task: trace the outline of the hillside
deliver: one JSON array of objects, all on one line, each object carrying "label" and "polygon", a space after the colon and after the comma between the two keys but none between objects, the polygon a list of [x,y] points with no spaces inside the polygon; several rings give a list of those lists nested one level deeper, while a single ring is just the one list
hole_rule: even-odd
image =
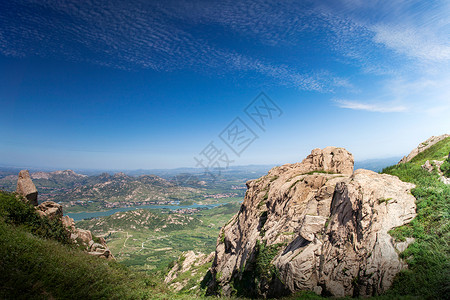
[{"label": "hillside", "polygon": [[63,233],[62,224],[58,223],[45,221],[31,207],[17,199],[16,195],[0,192],[0,255],[1,259],[0,268],[0,299],[7,299],[107,299],[135,299],[143,297],[151,298],[148,288],[151,284],[151,280],[145,276],[131,273],[116,262],[97,258],[79,250]]},{"label": "hillside", "polygon": [[[444,184],[442,173],[450,178],[449,167],[450,163],[450,136],[414,156],[409,163],[403,163],[383,169],[383,173],[398,176],[401,180],[413,183],[417,186],[411,192],[417,200],[417,217],[407,225],[395,229],[389,233],[397,240],[402,241],[413,237],[416,241],[406,249],[401,255],[407,261],[409,268],[399,274],[390,293],[395,294],[420,295],[432,299],[446,299],[450,293],[450,183]],[[434,168],[426,169],[426,161],[433,161]],[[436,162],[443,162],[440,167],[436,167]]]}]

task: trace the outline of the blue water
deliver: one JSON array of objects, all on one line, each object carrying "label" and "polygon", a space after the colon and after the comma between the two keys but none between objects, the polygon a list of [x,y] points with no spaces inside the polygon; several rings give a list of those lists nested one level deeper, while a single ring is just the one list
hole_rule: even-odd
[{"label": "blue water", "polygon": [[218,203],[216,204],[211,204],[205,205],[195,204],[186,206],[170,205],[150,205],[130,207],[118,208],[105,211],[91,212],[69,213],[65,214],[77,221],[85,219],[101,217],[108,216],[114,214],[114,213],[139,209],[168,209],[172,210],[190,208],[208,208],[208,209],[216,207],[226,203]]}]

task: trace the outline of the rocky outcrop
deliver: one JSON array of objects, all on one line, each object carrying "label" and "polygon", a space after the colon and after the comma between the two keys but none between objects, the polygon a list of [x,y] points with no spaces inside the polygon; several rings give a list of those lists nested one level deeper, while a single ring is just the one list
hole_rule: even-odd
[{"label": "rocky outcrop", "polygon": [[353,173],[354,162],[353,155],[346,150],[342,148],[331,147],[327,147],[323,149],[316,149],[312,150],[311,154],[307,156],[307,158],[302,161],[301,166],[310,170],[311,171],[324,171],[330,173],[334,173],[350,175]]},{"label": "rocky outcrop", "polygon": [[326,237],[323,241],[320,255],[324,260],[320,267],[318,285],[324,288],[334,296],[368,296],[382,293],[390,287],[396,274],[405,266],[398,256],[395,244],[387,231],[410,222],[415,216],[415,199],[409,192],[415,185],[402,182],[396,177],[365,170],[357,170],[348,182],[343,181],[337,184],[331,203],[329,224],[325,231]]},{"label": "rocky outcrop", "polygon": [[213,279],[208,290],[212,294],[258,296],[271,297],[284,295],[303,290],[310,290],[322,295],[345,296],[367,296],[382,293],[390,286],[395,275],[405,266],[398,256],[399,249],[404,249],[410,241],[398,244],[389,236],[388,231],[411,221],[415,216],[415,199],[409,192],[414,185],[400,181],[397,177],[365,170],[358,170],[353,174],[353,156],[343,148],[328,147],[322,150],[316,149],[302,162],[273,168],[267,175],[257,180],[247,182],[248,190],[240,210],[221,230],[217,243],[214,261],[211,270]]},{"label": "rocky outcrop", "polygon": [[115,259],[112,253],[108,247],[105,241],[102,237],[96,238],[97,241],[95,241],[91,231],[78,228],[75,227],[75,223],[73,219],[67,216],[63,216],[62,221],[63,225],[72,233],[70,237],[74,242],[74,243],[80,246],[90,255],[108,259]]},{"label": "rocky outcrop", "polygon": [[[432,162],[429,161],[431,160],[427,160],[421,167],[425,170],[431,173],[435,168],[440,177],[439,180],[445,184],[450,184],[450,178],[448,177],[446,177],[446,175],[441,169],[445,161],[436,160],[432,160]],[[449,152],[449,156],[450,158],[450,154]]]},{"label": "rocky outcrop", "polygon": [[[70,233],[70,237],[74,243],[83,247],[88,254],[104,258],[115,259],[103,238],[98,238],[96,243],[92,234],[89,230],[80,229],[75,227],[75,223],[73,219],[67,216],[63,216],[63,210],[61,205],[52,201],[46,201],[38,205],[37,197],[38,193],[36,188],[31,179],[28,170],[22,170],[19,174],[17,185],[17,193],[27,199],[31,203],[36,206],[36,212],[42,217],[47,217],[54,220],[60,220],[64,226]],[[62,174],[71,174],[75,172],[68,170],[66,171],[61,171]]]},{"label": "rocky outcrop", "polygon": [[410,161],[416,156],[420,153],[424,151],[437,143],[449,137],[450,137],[450,135],[448,134],[442,134],[444,135],[437,136],[433,136],[428,139],[424,142],[420,143],[415,149],[413,149],[409,155],[402,158],[399,162],[399,164],[408,162]]},{"label": "rocky outcrop", "polygon": [[28,201],[35,206],[39,205],[38,204],[37,198],[38,194],[38,192],[35,186],[30,177],[29,171],[27,170],[21,170],[19,173],[17,184],[16,192],[20,195],[24,197]]},{"label": "rocky outcrop", "polygon": [[39,215],[48,217],[52,219],[60,219],[63,217],[63,213],[62,206],[52,201],[45,201],[36,207],[38,213]]},{"label": "rocky outcrop", "polygon": [[[182,290],[188,284],[191,279],[195,279],[197,285],[203,278],[204,273],[202,272],[201,267],[210,264],[213,260],[214,256],[214,252],[212,252],[208,255],[200,252],[195,253],[194,251],[189,251],[182,253],[179,260],[173,266],[166,276],[164,282],[170,286],[173,290],[178,291]],[[186,273],[189,272],[189,276],[181,276]],[[185,277],[181,280],[177,280],[182,277]]]}]

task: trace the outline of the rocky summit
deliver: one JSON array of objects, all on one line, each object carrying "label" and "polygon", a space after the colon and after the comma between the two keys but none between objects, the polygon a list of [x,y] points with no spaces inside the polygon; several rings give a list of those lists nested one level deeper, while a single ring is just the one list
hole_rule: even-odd
[{"label": "rocky summit", "polygon": [[217,241],[215,256],[211,270],[212,280],[209,286],[209,294],[273,297],[285,295],[302,290],[308,290],[324,296],[369,296],[383,293],[390,287],[396,274],[407,265],[399,258],[398,253],[404,250],[413,239],[395,243],[388,232],[394,228],[410,222],[416,216],[415,199],[410,192],[414,185],[400,181],[397,177],[361,169],[353,172],[353,155],[343,148],[328,147],[323,149],[315,149],[301,163],[289,164],[273,168],[264,177],[247,182],[248,189],[239,212],[222,228]]}]

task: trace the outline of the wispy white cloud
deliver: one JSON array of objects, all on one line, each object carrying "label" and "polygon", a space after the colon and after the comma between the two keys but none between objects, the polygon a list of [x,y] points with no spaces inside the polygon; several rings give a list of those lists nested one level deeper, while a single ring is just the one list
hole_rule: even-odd
[{"label": "wispy white cloud", "polygon": [[373,27],[374,33],[375,31],[374,41],[380,43],[404,55],[423,61],[445,62],[450,60],[450,46],[448,38],[442,37],[436,37],[434,33],[427,30],[410,27],[393,27],[389,25],[377,25]]},{"label": "wispy white cloud", "polygon": [[[345,94],[333,97],[345,100],[332,101],[342,108],[378,112],[412,112],[433,115],[447,113],[450,105],[450,76],[448,71],[450,67],[450,2],[441,0],[419,1],[404,0],[387,2],[350,0],[325,1],[321,7],[333,26],[335,36],[330,39],[333,48],[347,58],[341,61],[359,68],[361,76],[368,76],[372,82],[369,86],[363,83],[356,95],[360,100],[354,101],[355,95],[349,96]],[[357,91],[359,86],[354,82]]]},{"label": "wispy white cloud", "polygon": [[391,103],[370,103],[358,101],[343,100],[337,99],[335,101],[338,107],[355,110],[359,110],[373,112],[387,113],[398,112],[402,112],[407,111],[407,107],[400,105],[394,105]]},{"label": "wispy white cloud", "polygon": [[[114,68],[127,69],[146,68],[161,71],[188,69],[213,75],[218,74],[239,73],[240,76],[265,78],[265,84],[275,84],[309,91],[332,92],[337,90],[365,92],[354,80],[350,80],[345,70],[348,65],[356,67],[359,73],[395,78],[408,74],[419,73],[417,67],[423,68],[423,62],[428,63],[425,72],[433,72],[429,63],[448,64],[450,57],[448,22],[445,11],[450,5],[441,5],[444,1],[435,0],[436,6],[423,6],[427,13],[419,14],[410,12],[408,1],[397,1],[388,4],[355,0],[329,1],[316,2],[312,1],[288,1],[276,2],[268,0],[254,1],[203,0],[195,1],[151,1],[131,0],[125,4],[119,1],[101,1],[13,0],[0,2],[0,53],[7,56],[30,56],[51,57],[58,56],[71,61],[84,61]],[[235,36],[249,45],[233,47]],[[321,52],[317,55],[323,62],[315,58],[315,51]]]},{"label": "wispy white cloud", "polygon": [[344,76],[339,76],[330,71],[303,65],[300,69],[295,63],[289,64],[246,51],[241,51],[211,42],[208,36],[189,29],[190,25],[214,26],[218,25],[248,38],[252,36],[262,43],[269,45],[298,41],[297,33],[312,27],[319,27],[315,20],[321,18],[308,18],[309,10],[302,11],[303,6],[286,3],[280,6],[268,1],[249,2],[219,1],[179,2],[133,1],[126,5],[117,1],[106,1],[102,4],[92,1],[78,1],[32,0],[30,1],[16,1],[0,4],[0,52],[4,55],[11,56],[15,55],[48,57],[61,56],[65,59],[73,61],[84,61],[120,69],[150,68],[159,71],[169,71],[177,69],[186,69],[213,74],[232,72],[252,72],[266,77],[268,81],[302,90],[328,92],[338,88],[346,88],[351,85]]}]

